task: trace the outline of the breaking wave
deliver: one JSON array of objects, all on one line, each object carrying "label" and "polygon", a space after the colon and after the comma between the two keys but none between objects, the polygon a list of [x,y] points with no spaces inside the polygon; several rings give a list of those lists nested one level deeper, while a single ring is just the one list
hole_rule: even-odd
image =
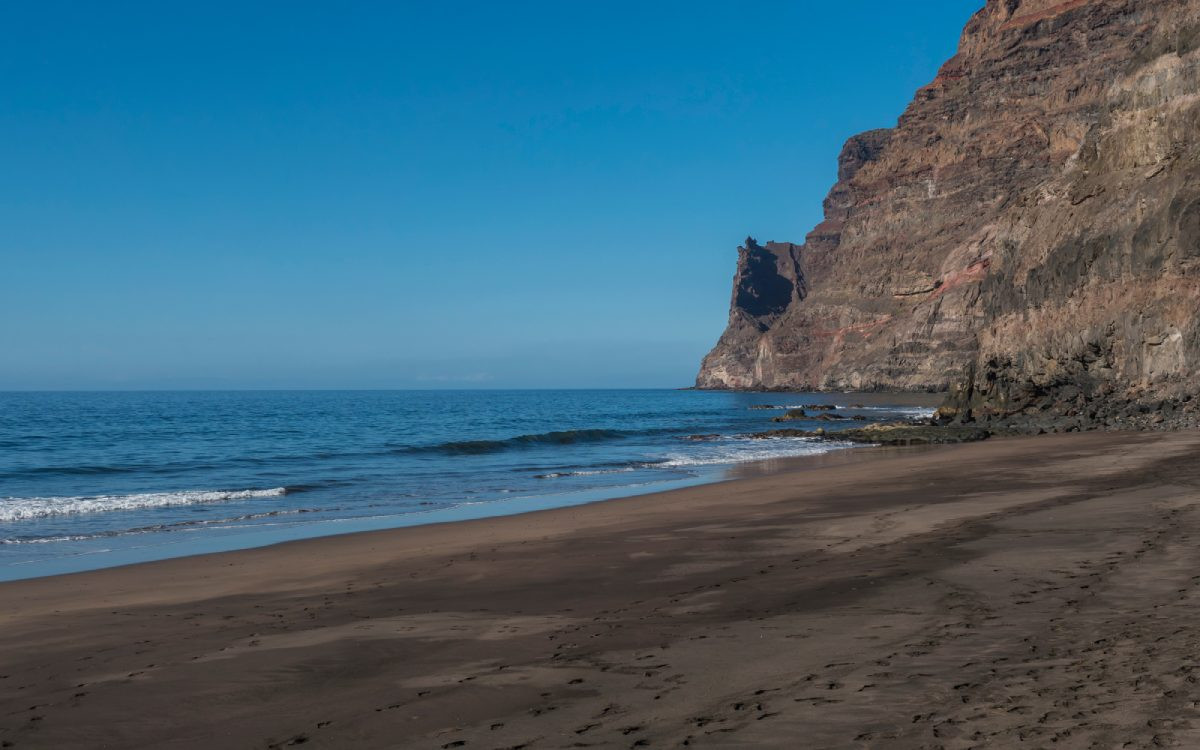
[{"label": "breaking wave", "polygon": [[776,438],[770,439],[736,438],[715,446],[711,449],[687,454],[681,453],[669,454],[654,466],[661,468],[681,468],[742,463],[822,454],[855,446],[855,444],[828,439],[800,438]]},{"label": "breaking wave", "polygon": [[714,436],[714,440],[706,441],[700,449],[686,452],[671,452],[657,458],[625,463],[615,468],[596,468],[564,469],[532,475],[538,479],[551,479],[600,475],[659,469],[685,469],[695,467],[733,464],[821,454],[862,445],[829,438],[755,438],[744,436]]},{"label": "breaking wave", "polygon": [[0,499],[0,523],[37,519],[58,516],[203,504],[281,496],[288,493],[288,488],[279,487],[268,489],[252,489],[228,491],[189,491],[87,496],[39,497],[24,498],[12,497]]},{"label": "breaking wave", "polygon": [[520,435],[506,439],[490,440],[453,441],[431,446],[397,448],[394,452],[401,453],[427,453],[431,452],[455,455],[484,454],[531,447],[604,442],[640,435],[675,433],[680,429],[676,427],[668,428],[632,431],[600,428],[557,431]]},{"label": "breaking wave", "polygon": [[866,406],[857,408],[861,411],[879,411],[886,412],[901,417],[918,419],[931,417],[936,413],[936,408],[932,407],[923,407],[915,406],[911,407],[899,406]]},{"label": "breaking wave", "polygon": [[574,470],[551,472],[532,475],[538,479],[548,479],[577,476],[590,476],[631,472],[651,464],[639,463],[620,468],[609,469]]}]

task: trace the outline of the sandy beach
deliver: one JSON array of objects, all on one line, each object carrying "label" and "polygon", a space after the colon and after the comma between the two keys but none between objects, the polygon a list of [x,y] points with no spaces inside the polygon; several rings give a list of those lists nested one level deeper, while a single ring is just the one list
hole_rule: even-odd
[{"label": "sandy beach", "polygon": [[278,747],[381,748],[747,747],[761,748],[1200,747],[1200,624],[1200,433],[1078,434],[1008,439],[917,451],[875,451],[764,476],[527,515],[335,537],[0,585],[0,744],[6,748],[274,748]]}]

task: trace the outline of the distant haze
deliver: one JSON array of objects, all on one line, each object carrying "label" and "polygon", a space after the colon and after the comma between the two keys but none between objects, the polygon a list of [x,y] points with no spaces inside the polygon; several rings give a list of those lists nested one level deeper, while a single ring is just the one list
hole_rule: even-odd
[{"label": "distant haze", "polygon": [[893,125],[915,89],[931,80],[981,0],[865,1],[839,3],[254,3],[11,3],[0,11],[0,63],[6,88],[0,106],[0,389],[351,387],[387,388],[660,387],[688,385],[725,322],[736,247],[743,237],[798,242],[817,221],[842,142],[856,131]]}]

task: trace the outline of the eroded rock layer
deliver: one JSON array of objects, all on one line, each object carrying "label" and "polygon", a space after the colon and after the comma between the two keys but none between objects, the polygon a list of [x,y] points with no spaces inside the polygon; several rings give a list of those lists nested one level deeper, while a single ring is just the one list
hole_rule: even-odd
[{"label": "eroded rock layer", "polygon": [[703,364],[696,385],[705,388],[751,388],[952,390],[944,415],[962,420],[1052,419],[1082,424],[1188,420],[1200,348],[1200,0],[992,0],[968,22],[957,53],[917,95],[895,127],[851,137],[839,158],[839,178],[825,202],[825,220],[800,244],[741,247],[729,327]]}]

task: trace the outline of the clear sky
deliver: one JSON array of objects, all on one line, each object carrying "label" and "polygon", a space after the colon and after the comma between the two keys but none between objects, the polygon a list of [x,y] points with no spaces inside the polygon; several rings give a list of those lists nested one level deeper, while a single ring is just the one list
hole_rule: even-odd
[{"label": "clear sky", "polygon": [[66,3],[38,0],[0,9],[0,388],[519,387],[662,387],[690,385],[701,358],[724,328],[738,243],[749,233],[761,240],[799,241],[816,222],[846,136],[893,124],[913,94],[954,51],[962,25],[983,0],[793,2],[326,2]]}]

